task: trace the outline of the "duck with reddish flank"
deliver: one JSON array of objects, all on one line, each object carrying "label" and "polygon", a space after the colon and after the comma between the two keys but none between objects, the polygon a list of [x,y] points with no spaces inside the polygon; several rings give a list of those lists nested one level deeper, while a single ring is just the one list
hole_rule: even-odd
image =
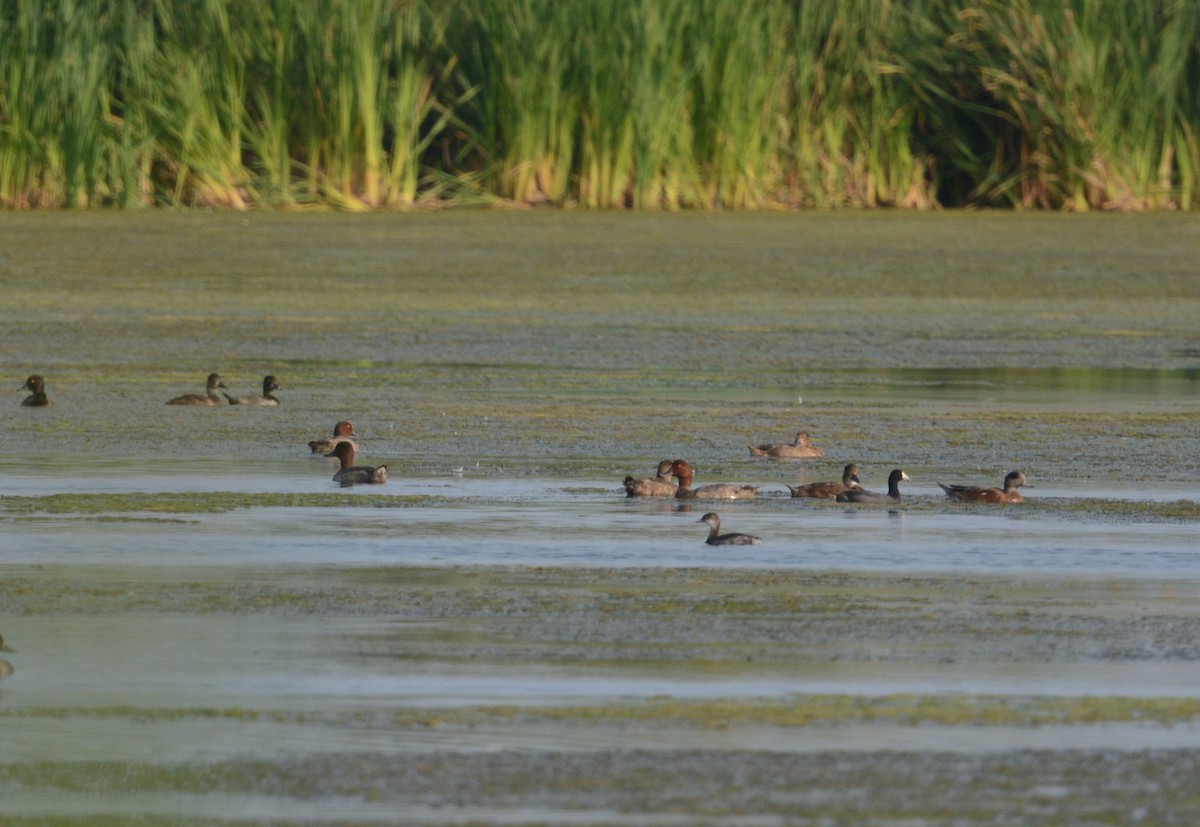
[{"label": "duck with reddish flank", "polygon": [[262,385],[262,394],[236,397],[224,392],[224,395],[231,405],[278,406],[279,399],[272,395],[272,391],[280,389],[275,376],[268,375],[264,377]]},{"label": "duck with reddish flank", "polygon": [[44,378],[40,375],[31,375],[27,379],[24,385],[18,390],[27,390],[31,391],[31,395],[25,398],[21,404],[22,406],[35,407],[49,406],[51,404],[45,391],[45,387]]},{"label": "duck with reddish flank", "polygon": [[713,512],[708,512],[697,522],[706,523],[709,527],[709,534],[705,542],[709,545],[757,545],[761,543],[761,539],[755,536],[741,533],[734,533],[720,534],[720,520],[717,514]]},{"label": "duck with reddish flank", "polygon": [[217,392],[218,388],[223,389],[227,388],[218,374],[213,373],[207,377],[205,394],[185,394],[171,399],[165,404],[172,405],[217,406],[223,403]]},{"label": "duck with reddish flank", "polygon": [[692,489],[692,483],[694,472],[692,466],[686,460],[677,459],[672,462],[671,475],[679,480],[674,496],[681,499],[748,499],[755,496],[758,486],[731,484],[711,484]]},{"label": "duck with reddish flank", "polygon": [[796,434],[795,440],[790,443],[772,443],[755,446],[747,446],[752,456],[766,456],[788,458],[814,458],[823,457],[826,453],[820,448],[812,445],[808,432],[801,431]]},{"label": "duck with reddish flank", "polygon": [[672,460],[664,460],[659,463],[656,478],[635,478],[628,476],[624,479],[623,484],[628,497],[674,497],[677,487],[671,478]]},{"label": "duck with reddish flank", "polygon": [[387,467],[383,465],[377,467],[363,466],[355,466],[355,448],[352,442],[343,441],[336,444],[333,450],[325,456],[336,457],[340,462],[340,469],[332,479],[343,487],[348,487],[358,484],[384,484],[387,479]]},{"label": "duck with reddish flank", "polygon": [[332,437],[317,439],[307,443],[313,454],[330,454],[339,442],[348,442],[358,450],[352,437],[356,436],[353,430],[353,425],[348,421],[340,421],[335,424]]},{"label": "duck with reddish flank", "polygon": [[960,501],[986,503],[1023,503],[1023,498],[1018,489],[1027,482],[1023,472],[1016,470],[1007,474],[1003,483],[1003,488],[976,486],[952,485],[938,484],[945,492],[949,498]]},{"label": "duck with reddish flank", "polygon": [[864,503],[875,502],[899,502],[901,498],[898,485],[900,481],[907,481],[911,479],[900,469],[894,469],[889,476],[887,493],[883,494],[868,491],[860,487],[853,488],[836,496],[836,502]]},{"label": "duck with reddish flank", "polygon": [[854,463],[845,465],[841,482],[822,482],[796,486],[797,487],[788,486],[792,498],[808,498],[835,499],[838,495],[859,487],[858,466]]}]

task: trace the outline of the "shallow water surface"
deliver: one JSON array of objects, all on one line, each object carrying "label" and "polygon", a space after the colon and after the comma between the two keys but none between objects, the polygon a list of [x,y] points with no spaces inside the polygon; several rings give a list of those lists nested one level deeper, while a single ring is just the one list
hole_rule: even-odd
[{"label": "shallow water surface", "polygon": [[[1069,754],[1104,755],[1187,812],[1196,802],[1170,786],[1182,763],[1200,760],[1196,702],[1200,685],[1200,333],[1200,222],[1189,216],[593,216],[540,212],[389,216],[85,214],[0,215],[1,352],[13,390],[0,453],[0,624],[15,672],[0,683],[0,775],[6,818],[207,820],[439,823],[784,823],[798,813],[857,812],[853,788],[928,789],[921,801],[880,805],[890,818],[933,824],[923,802],[936,800],[976,824],[948,792],[960,775],[933,755],[1039,764],[1051,774]],[[625,499],[620,482],[674,456],[691,460],[699,483],[732,481],[762,486],[754,501],[715,503]],[[896,466],[910,474],[898,506],[860,507],[790,499],[784,484],[836,479],[852,460],[875,491]],[[331,460],[311,457],[305,444],[345,418],[355,422],[363,463],[389,465],[387,485],[339,489]],[[170,408],[165,399],[198,389],[213,369],[240,395],[276,374],[280,407]],[[947,502],[936,482],[997,485],[1013,467],[1027,472],[1026,504],[996,508]],[[1086,806],[1071,796],[990,791],[986,762],[965,788],[1066,824]],[[828,454],[820,460],[752,459],[746,445],[788,440],[803,427]],[[801,765],[805,756],[847,756],[852,783],[824,792]],[[708,548],[699,516],[717,509],[725,529],[761,535],[760,547]],[[1123,806],[1121,784],[1067,766],[1063,787]],[[799,762],[786,793],[748,768],[772,754]],[[30,372],[46,374],[51,409],[20,408],[18,386]],[[745,767],[752,800],[712,793],[729,764]],[[655,786],[631,801],[639,779],[657,773]],[[580,778],[556,776],[578,756]],[[931,760],[918,784],[904,772]]]}]

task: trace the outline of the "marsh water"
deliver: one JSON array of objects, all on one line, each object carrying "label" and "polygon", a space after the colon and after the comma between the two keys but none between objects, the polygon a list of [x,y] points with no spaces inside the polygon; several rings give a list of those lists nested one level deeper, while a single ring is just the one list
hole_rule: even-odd
[{"label": "marsh water", "polygon": [[[1102,754],[1159,787],[1200,753],[1200,278],[1200,221],[1185,215],[642,215],[491,211],[393,215],[152,213],[0,215],[1,353],[11,391],[0,450],[0,626],[14,671],[0,683],[0,778],[6,819],[399,823],[781,823],[828,810],[860,819],[870,808],[797,764],[787,796],[752,770],[759,756],[858,756],[850,777],[902,779],[896,756],[928,756],[924,794],[880,804],[886,817],[936,824],[948,811],[977,824],[1010,812],[1086,824],[1093,793],[1134,808],[1112,776],[1061,768],[1063,794],[1036,785],[974,815],[939,797],[945,774],[967,761],[1041,765]],[[620,481],[676,456],[692,461],[697,481],[759,484],[754,500],[717,505],[725,529],[761,535],[761,546],[706,547],[703,503],[625,498]],[[867,488],[882,490],[893,467],[908,472],[900,504],[873,508],[791,499],[785,485],[838,478],[845,462],[858,462]],[[359,433],[360,463],[388,465],[386,485],[338,488],[332,460],[311,456],[307,444],[347,418]],[[265,373],[279,377],[278,408],[165,406],[166,398],[201,389],[213,370],[238,394],[255,393]],[[1027,473],[1026,503],[996,507],[949,503],[937,482],[997,485],[1015,467]],[[746,445],[788,441],[803,428],[827,454],[813,461],[751,458]],[[22,381],[43,373],[52,407],[22,408]],[[730,763],[746,772],[737,795],[713,793]],[[629,792],[648,771],[676,791]],[[1160,796],[1168,814],[1189,812],[1184,793]]]}]

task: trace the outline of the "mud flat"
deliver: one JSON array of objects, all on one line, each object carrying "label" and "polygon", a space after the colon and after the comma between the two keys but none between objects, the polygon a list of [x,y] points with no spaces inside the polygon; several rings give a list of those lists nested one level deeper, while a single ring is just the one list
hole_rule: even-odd
[{"label": "mud flat", "polygon": [[6,745],[0,764],[6,823],[106,823],[716,824],[1005,824],[1193,823],[1200,813],[1194,787],[1200,747],[1200,584],[1165,581],[741,570],[574,567],[140,568],[7,567],[0,588],[17,671],[0,685],[0,717]]}]

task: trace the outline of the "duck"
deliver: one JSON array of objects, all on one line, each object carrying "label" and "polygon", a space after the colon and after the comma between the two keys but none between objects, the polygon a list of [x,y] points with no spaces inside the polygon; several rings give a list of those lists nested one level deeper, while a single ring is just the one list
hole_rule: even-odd
[{"label": "duck", "polygon": [[211,373],[206,380],[206,394],[184,394],[171,399],[165,404],[172,405],[216,406],[221,404],[221,399],[217,392],[217,388],[226,389],[219,374]]},{"label": "duck", "polygon": [[685,460],[677,459],[672,462],[671,475],[679,480],[674,496],[681,499],[748,499],[754,497],[759,486],[731,484],[710,484],[694,489],[691,486],[694,473],[692,466]]},{"label": "duck", "polygon": [[898,485],[900,481],[906,481],[910,479],[905,472],[897,468],[892,471],[888,480],[888,492],[884,494],[868,491],[860,487],[855,487],[836,496],[836,501],[846,503],[887,502],[899,502],[901,498]]},{"label": "duck", "polygon": [[734,533],[720,534],[720,520],[716,512],[708,512],[697,521],[709,525],[709,534],[705,542],[709,545],[756,545],[761,544],[761,539],[756,536],[740,533]]},{"label": "duck", "polygon": [[22,401],[21,406],[38,407],[48,406],[51,404],[45,391],[44,377],[35,374],[28,377],[24,385],[18,390],[30,390],[31,394]]},{"label": "duck", "polygon": [[787,486],[793,498],[807,498],[834,499],[839,495],[855,488],[860,487],[858,474],[859,468],[855,463],[847,464],[844,468],[841,482],[822,482],[800,485],[795,487]]},{"label": "duck", "polygon": [[227,393],[223,394],[231,405],[278,406],[279,399],[272,395],[272,391],[280,389],[275,377],[267,374],[263,379],[261,395],[251,395],[240,397],[235,397]]},{"label": "duck", "polygon": [[628,497],[670,497],[675,495],[677,487],[671,478],[673,460],[662,460],[658,465],[656,478],[634,478],[630,476],[625,477],[623,484]]},{"label": "duck", "polygon": [[[0,678],[2,678],[13,673],[13,666],[6,660],[0,659]],[[14,651],[6,645],[2,636],[0,636],[0,652],[4,652],[13,653]]]},{"label": "duck", "polygon": [[355,447],[353,443],[346,441],[336,443],[333,450],[324,456],[335,457],[340,460],[340,469],[332,479],[343,487],[348,487],[358,484],[384,484],[387,480],[387,467],[383,465],[377,467],[363,466],[355,466]]},{"label": "duck", "polygon": [[824,450],[816,446],[812,445],[810,436],[807,432],[799,431],[792,443],[771,443],[754,446],[747,446],[751,455],[791,458],[817,458],[825,456]]},{"label": "duck", "polygon": [[948,485],[937,483],[950,499],[966,502],[991,503],[1023,503],[1023,498],[1018,489],[1027,481],[1022,471],[1014,470],[1005,476],[1002,488],[978,486]]},{"label": "duck", "polygon": [[352,423],[348,421],[340,421],[335,424],[332,437],[322,438],[307,442],[312,454],[330,454],[339,442],[348,442],[357,449],[355,442],[351,437],[355,436]]}]

